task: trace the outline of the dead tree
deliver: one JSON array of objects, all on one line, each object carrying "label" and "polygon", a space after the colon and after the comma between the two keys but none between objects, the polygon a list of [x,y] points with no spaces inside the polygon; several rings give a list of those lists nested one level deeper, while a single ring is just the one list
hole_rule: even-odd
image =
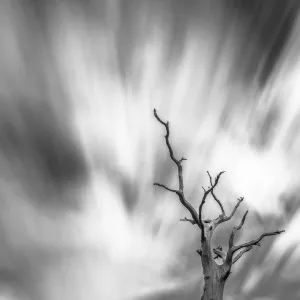
[{"label": "dead tree", "polygon": [[[203,188],[203,196],[198,210],[187,200],[184,191],[183,168],[182,162],[187,159],[183,157],[179,159],[175,157],[173,148],[170,143],[170,133],[169,122],[164,122],[158,115],[154,108],[154,115],[158,122],[164,126],[166,133],[164,137],[169,153],[170,158],[176,165],[178,172],[178,188],[174,189],[160,183],[153,184],[177,195],[180,202],[190,214],[190,218],[186,217],[180,221],[188,222],[198,227],[201,232],[201,248],[196,252],[200,255],[203,269],[204,283],[204,291],[201,300],[222,300],[225,283],[231,271],[232,266],[247,252],[253,249],[254,246],[259,246],[264,237],[281,234],[284,230],[265,233],[261,234],[257,239],[238,245],[234,245],[234,239],[237,232],[241,229],[245,222],[248,212],[245,212],[238,226],[234,226],[229,238],[227,253],[221,246],[213,249],[211,244],[213,233],[219,225],[232,219],[241,203],[245,199],[242,197],[237,199],[237,202],[230,215],[227,215],[221,202],[215,194],[215,189],[224,171],[219,173],[214,179],[207,171],[209,179],[210,185],[207,189]],[[214,199],[220,208],[221,214],[214,220],[203,219],[203,207],[209,195]],[[222,263],[215,262],[218,258]]]}]

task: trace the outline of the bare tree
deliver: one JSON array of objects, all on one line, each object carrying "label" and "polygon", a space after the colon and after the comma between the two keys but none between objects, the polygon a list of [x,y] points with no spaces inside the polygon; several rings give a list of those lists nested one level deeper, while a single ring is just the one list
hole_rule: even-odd
[{"label": "bare tree", "polygon": [[[183,157],[179,159],[175,157],[173,149],[170,143],[170,133],[169,122],[164,122],[158,115],[154,108],[154,115],[158,122],[162,124],[166,130],[165,139],[166,145],[168,149],[171,160],[175,163],[178,171],[178,188],[174,189],[160,183],[153,184],[177,195],[181,204],[184,206],[189,213],[191,218],[186,217],[180,220],[198,226],[201,232],[201,248],[196,251],[200,255],[202,264],[205,284],[203,294],[200,300],[222,300],[225,283],[229,276],[233,265],[247,252],[253,249],[254,246],[259,246],[264,237],[281,234],[284,230],[265,233],[261,234],[257,239],[238,245],[233,244],[236,233],[243,227],[247,217],[248,211],[245,212],[238,226],[234,226],[229,238],[227,253],[221,246],[212,249],[212,237],[214,232],[219,225],[232,219],[241,203],[245,199],[242,197],[237,199],[237,202],[230,215],[226,215],[224,208],[221,202],[217,197],[215,193],[215,189],[224,171],[221,172],[214,178],[207,172],[209,179],[210,185],[208,189],[203,188],[203,196],[197,211],[190,202],[186,198],[184,191],[183,168],[182,162],[187,159]],[[221,214],[215,219],[203,219],[203,207],[207,199],[210,194],[220,208]],[[215,262],[218,258],[222,263]]]}]

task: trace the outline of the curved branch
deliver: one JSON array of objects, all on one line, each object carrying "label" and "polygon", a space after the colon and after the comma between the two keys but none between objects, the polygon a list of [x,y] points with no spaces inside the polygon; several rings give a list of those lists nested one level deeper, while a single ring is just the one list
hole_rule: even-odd
[{"label": "curved branch", "polygon": [[229,217],[228,218],[229,221],[234,215],[238,208],[240,204],[244,199],[244,197],[241,197],[237,199],[238,201]]},{"label": "curved branch", "polygon": [[222,174],[226,172],[225,171],[221,171],[216,177],[214,182],[213,184],[211,179],[211,185],[208,190],[204,190],[206,189],[203,187],[202,187],[204,191],[204,194],[201,201],[199,208],[199,224],[202,231],[201,240],[203,241],[205,237],[204,234],[204,226],[202,216],[202,212],[203,206],[205,203],[207,197],[213,190],[217,185]]},{"label": "curved branch", "polygon": [[194,225],[196,224],[194,220],[190,219],[189,219],[185,217],[184,219],[180,219],[180,221],[186,222],[190,222],[193,226]]},{"label": "curved branch", "polygon": [[177,193],[177,190],[173,189],[170,188],[162,184],[158,183],[153,183],[154,186],[158,186],[163,188],[168,191],[175,193]]},{"label": "curved branch", "polygon": [[250,246],[245,248],[233,258],[232,265],[238,261],[246,252],[250,251],[253,247],[254,246]]},{"label": "curved branch", "polygon": [[239,206],[244,199],[244,197],[240,197],[239,199],[238,197],[238,201],[234,208],[232,212],[229,216],[224,215],[226,214],[221,215],[221,219],[220,217],[217,223],[217,225],[218,225],[224,222],[231,220],[234,215],[236,212]]},{"label": "curved branch", "polygon": [[199,228],[201,228],[198,215],[197,212],[190,202],[185,198],[184,191],[183,175],[183,171],[182,162],[187,159],[183,157],[179,160],[175,157],[174,152],[170,143],[169,138],[170,135],[169,122],[164,122],[158,115],[156,111],[156,109],[154,109],[154,115],[157,120],[165,127],[166,131],[165,140],[167,147],[168,148],[170,157],[175,164],[176,164],[178,171],[178,175],[179,189],[177,190],[169,188],[162,184],[158,183],[154,183],[154,185],[161,187],[171,192],[176,193],[179,198],[179,199],[182,204],[190,213],[194,222],[198,225]]},{"label": "curved branch", "polygon": [[[212,188],[211,194],[216,202],[217,202],[221,210],[223,215],[225,215],[225,211],[221,202],[215,195],[213,190]],[[210,179],[210,183],[212,187],[213,185],[212,178],[208,170],[207,173]]]},{"label": "curved branch", "polygon": [[252,246],[259,245],[259,242],[265,237],[269,236],[278,235],[286,231],[284,230],[279,230],[281,231],[277,231],[266,233],[261,234],[261,236],[255,240],[250,241],[246,243],[236,246],[235,245],[232,249],[233,254],[234,253],[240,249]]},{"label": "curved branch", "polygon": [[246,218],[248,213],[248,211],[246,211],[242,218],[241,222],[240,223],[237,227],[234,227],[230,236],[229,241],[229,248],[232,248],[233,246],[234,238],[237,231],[241,229],[244,224]]},{"label": "curved branch", "polygon": [[163,125],[164,125],[165,129],[166,129],[166,133],[165,138],[166,142],[169,152],[171,158],[177,165],[180,161],[175,158],[174,153],[169,141],[169,137],[170,133],[169,128],[169,122],[164,122],[158,115],[156,111],[156,109],[154,109],[154,115],[157,120]]}]

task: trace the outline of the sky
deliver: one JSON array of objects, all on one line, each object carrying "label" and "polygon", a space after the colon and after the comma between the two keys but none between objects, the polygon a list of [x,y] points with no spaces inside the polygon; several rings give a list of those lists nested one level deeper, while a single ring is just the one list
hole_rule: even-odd
[{"label": "sky", "polygon": [[[202,195],[202,186],[208,186],[207,169],[213,174],[226,171],[216,191],[228,214],[240,196],[246,197],[234,219],[215,233],[214,244],[226,247],[230,231],[246,210],[251,212],[236,243],[253,239],[263,232],[284,229],[284,234],[264,240],[261,246],[246,255],[234,266],[225,288],[224,300],[294,300],[300,297],[300,273],[297,267],[300,256],[298,227],[300,223],[299,175],[300,153],[299,113],[300,47],[298,1],[198,0],[2,0],[0,6],[0,35],[1,39],[0,72],[0,204],[0,300],[43,300],[72,299],[137,300],[200,299],[203,286],[202,268],[196,250],[200,247],[199,232],[194,226],[178,221],[188,215],[175,196],[153,186],[153,182],[159,182],[175,187],[177,183],[176,170],[170,159],[163,139],[164,131],[152,114],[155,107],[161,118],[170,122],[171,140],[176,156],[189,159],[184,163],[185,194],[196,208]],[[205,217],[217,217],[220,211],[210,198],[205,205]]]}]

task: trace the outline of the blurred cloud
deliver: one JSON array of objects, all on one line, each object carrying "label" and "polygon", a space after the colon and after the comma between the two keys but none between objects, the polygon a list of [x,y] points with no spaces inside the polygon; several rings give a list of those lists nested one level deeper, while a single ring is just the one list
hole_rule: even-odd
[{"label": "blurred cloud", "polygon": [[[240,263],[226,289],[227,299],[281,299],[283,291],[294,300],[298,292],[298,281],[285,276],[289,272],[291,249],[294,264],[299,259],[292,247],[298,240],[295,230],[299,221],[297,192],[298,188],[299,147],[298,116],[299,36],[298,1],[248,1],[124,1],[54,1],[3,1],[0,5],[0,33],[3,49],[0,59],[0,112],[0,182],[1,186],[0,235],[1,244],[0,265],[0,297],[7,299],[123,299],[174,299],[179,298],[199,299],[202,281],[200,263],[195,253],[198,243],[198,231],[178,221],[187,214],[173,196],[152,187],[153,180],[176,186],[176,173],[170,162],[163,140],[163,129],[152,117],[153,107],[157,108],[162,118],[170,121],[172,142],[177,154],[188,158],[185,167],[185,184],[188,196],[195,205],[199,202],[202,185],[207,185],[206,170],[214,174],[223,169],[228,171],[218,189],[228,211],[232,208],[238,196],[245,196],[245,209],[249,207],[253,213],[241,239],[249,239],[263,231],[285,227],[288,232],[276,241],[268,241]],[[226,243],[229,227],[217,233],[219,243]],[[259,272],[264,275],[268,270],[270,281],[253,280]],[[206,205],[206,214],[217,215],[217,206]],[[276,282],[280,288],[270,289],[270,283]]]}]

